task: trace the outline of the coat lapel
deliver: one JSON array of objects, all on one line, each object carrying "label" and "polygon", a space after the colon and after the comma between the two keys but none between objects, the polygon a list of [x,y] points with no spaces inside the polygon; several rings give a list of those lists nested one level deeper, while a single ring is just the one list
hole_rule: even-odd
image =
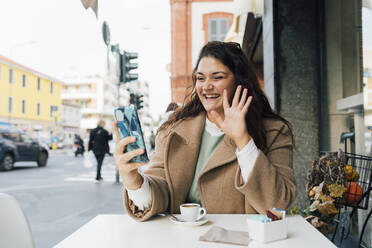
[{"label": "coat lapel", "polygon": [[169,176],[168,181],[170,182],[173,194],[173,200],[171,203],[171,211],[178,212],[178,206],[184,202],[191,186],[194,176],[196,164],[198,156],[201,138],[205,123],[205,113],[201,113],[197,117],[182,121],[181,123],[174,127],[169,136],[169,140],[167,145],[167,149],[165,165],[168,170]]},{"label": "coat lapel", "polygon": [[236,155],[235,153],[236,147],[233,142],[226,134],[223,140],[218,146],[211,158],[209,160],[204,168],[201,173],[199,177],[200,178],[205,174],[210,171],[216,168],[233,161],[236,160]]},{"label": "coat lapel", "polygon": [[[205,111],[197,116],[183,121],[173,128],[173,129],[169,135],[169,139],[167,144],[165,165],[169,173],[168,182],[171,188],[171,192],[173,200],[170,207],[172,212],[178,212],[178,206],[184,202],[186,198],[192,183],[194,177],[196,165],[198,157],[202,134],[204,128],[206,116]],[[214,153],[204,168],[199,177],[216,168],[236,160],[236,155],[235,153],[236,147],[231,139],[225,135],[224,139],[218,146]]]}]

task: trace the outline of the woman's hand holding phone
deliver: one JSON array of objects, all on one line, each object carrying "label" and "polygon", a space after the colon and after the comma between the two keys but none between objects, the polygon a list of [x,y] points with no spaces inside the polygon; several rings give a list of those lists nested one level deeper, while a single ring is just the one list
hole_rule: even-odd
[{"label": "woman's hand holding phone", "polygon": [[124,139],[120,140],[119,131],[116,122],[113,122],[114,131],[116,139],[116,146],[114,156],[115,162],[118,169],[119,173],[122,178],[124,186],[128,189],[135,190],[141,187],[143,182],[143,179],[137,169],[146,163],[134,162],[130,162],[131,159],[145,152],[142,148],[127,152],[125,152],[125,148],[128,144],[136,142],[136,138],[132,136],[125,137]]}]

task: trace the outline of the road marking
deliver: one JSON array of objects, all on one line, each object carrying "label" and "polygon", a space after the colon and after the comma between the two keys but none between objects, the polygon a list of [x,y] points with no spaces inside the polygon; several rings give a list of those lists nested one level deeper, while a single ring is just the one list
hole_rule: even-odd
[{"label": "road marking", "polygon": [[[95,181],[96,173],[96,166],[94,166],[91,171],[87,173],[83,173],[75,176],[67,177],[63,181],[70,182],[91,182]],[[109,163],[104,163],[102,167],[101,174],[104,179],[104,182],[115,182],[116,178],[116,168],[115,164]]]},{"label": "road marking", "polygon": [[38,186],[22,185],[14,186],[12,187],[0,188],[0,192],[7,192],[23,190],[41,189],[55,188],[60,187],[66,186],[66,184],[55,184],[53,185],[36,185]]}]

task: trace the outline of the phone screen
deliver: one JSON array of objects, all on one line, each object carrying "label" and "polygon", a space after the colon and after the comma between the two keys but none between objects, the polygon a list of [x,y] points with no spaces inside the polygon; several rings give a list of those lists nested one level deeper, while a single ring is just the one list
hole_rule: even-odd
[{"label": "phone screen", "polygon": [[137,111],[135,106],[131,104],[132,105],[121,107],[116,108],[114,112],[115,119],[117,123],[118,128],[120,137],[122,139],[128,136],[132,136],[136,137],[136,142],[128,144],[125,149],[125,153],[126,152],[132,151],[140,148],[144,149],[144,153],[131,159],[130,162],[145,162],[149,161],[144,141],[143,134],[138,116]]}]

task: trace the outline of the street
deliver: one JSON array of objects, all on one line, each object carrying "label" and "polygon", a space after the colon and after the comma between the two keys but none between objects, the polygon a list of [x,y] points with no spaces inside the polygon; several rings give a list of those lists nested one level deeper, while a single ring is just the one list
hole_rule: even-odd
[{"label": "street", "polygon": [[115,180],[115,166],[113,157],[106,156],[103,164],[102,171],[103,183],[94,183],[96,164],[89,168],[84,167],[84,158],[80,156],[76,158],[70,152],[50,151],[48,163],[45,168],[37,168],[36,163],[30,162],[16,163],[14,169],[9,172],[0,172],[0,192],[9,194],[16,198],[23,209],[30,223],[34,237],[35,243],[35,247],[42,248],[51,247],[58,243],[97,215],[100,214],[124,214],[125,210],[122,204],[122,184],[114,184]]}]

